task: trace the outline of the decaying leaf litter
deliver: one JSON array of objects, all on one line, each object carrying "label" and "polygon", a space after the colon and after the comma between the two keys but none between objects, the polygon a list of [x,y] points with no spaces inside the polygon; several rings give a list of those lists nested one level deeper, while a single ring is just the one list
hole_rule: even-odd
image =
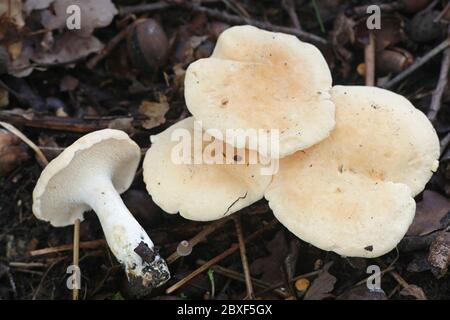
[{"label": "decaying leaf litter", "polygon": [[[141,170],[137,173],[131,188],[124,196],[125,203],[168,259],[173,278],[166,287],[153,290],[146,299],[226,299],[239,298],[321,299],[448,299],[450,295],[448,272],[450,250],[448,197],[450,193],[448,145],[450,140],[448,78],[450,43],[447,37],[450,9],[446,1],[400,1],[380,3],[382,29],[371,33],[362,27],[368,2],[360,1],[182,1],[141,2],[137,1],[81,1],[88,14],[81,32],[70,32],[62,27],[66,0],[13,0],[0,3],[0,120],[15,126],[38,146],[50,160],[83,134],[103,128],[121,129],[132,135],[144,152],[151,146],[148,137],[189,116],[183,97],[183,81],[186,68],[193,61],[210,55],[219,34],[231,25],[251,24],[264,29],[289,33],[320,48],[332,70],[335,84],[366,84],[372,82],[405,95],[433,121],[441,139],[441,164],[425,191],[417,197],[416,217],[407,235],[394,251],[378,259],[348,258],[320,250],[298,239],[276,222],[266,202],[262,200],[238,213],[240,221],[229,219],[208,223],[200,223],[165,214],[151,200],[146,193]],[[72,264],[73,228],[54,228],[35,219],[31,212],[31,193],[43,166],[32,149],[7,129],[0,130],[0,297],[6,299],[71,299],[72,292],[65,287],[67,266]],[[108,250],[96,216],[88,213],[80,226],[80,265],[83,276],[79,299],[118,299],[134,297],[121,268]],[[365,286],[366,268],[373,263],[382,268],[382,292],[371,293]],[[188,257],[177,255],[177,248],[183,239],[196,246]],[[298,291],[297,280],[310,280],[306,292]],[[245,245],[248,265],[243,265],[239,248]],[[152,33],[146,33],[146,23],[157,26]],[[252,288],[248,286],[250,273]]]}]

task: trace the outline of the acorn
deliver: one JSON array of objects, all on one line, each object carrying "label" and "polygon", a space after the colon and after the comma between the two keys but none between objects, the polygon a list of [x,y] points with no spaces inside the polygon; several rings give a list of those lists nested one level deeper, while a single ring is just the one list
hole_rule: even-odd
[{"label": "acorn", "polygon": [[382,50],[376,53],[376,66],[377,72],[381,75],[385,75],[391,73],[395,74],[399,73],[404,70],[412,64],[414,60],[413,55],[405,49],[394,47]]},{"label": "acorn", "polygon": [[436,10],[427,10],[420,12],[414,16],[410,23],[409,30],[410,35],[412,40],[417,42],[422,43],[430,42],[437,39],[443,35],[443,26],[439,23],[433,21],[439,16],[440,12]]},{"label": "acorn", "polygon": [[169,42],[165,33],[160,24],[156,21],[152,19],[146,19],[146,20],[136,25],[130,32],[127,37],[127,48],[128,54],[133,65],[136,69],[148,72],[155,72],[165,64],[168,56],[169,46]]}]

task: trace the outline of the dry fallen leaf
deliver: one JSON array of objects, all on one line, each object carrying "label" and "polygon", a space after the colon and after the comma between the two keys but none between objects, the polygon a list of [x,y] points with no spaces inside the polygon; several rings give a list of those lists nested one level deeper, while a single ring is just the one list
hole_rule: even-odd
[{"label": "dry fallen leaf", "polygon": [[22,15],[22,0],[11,0],[7,1],[0,1],[0,16],[6,15],[16,26],[20,28],[24,26],[25,24],[24,19]]},{"label": "dry fallen leaf", "polygon": [[450,200],[433,191],[427,190],[423,194],[423,200],[418,203],[414,220],[407,233],[408,236],[420,236],[428,234],[444,227],[441,222],[443,218],[447,215],[450,210]]},{"label": "dry fallen leaf", "polygon": [[322,271],[312,283],[310,288],[308,290],[305,295],[304,300],[322,300],[326,298],[330,297],[330,292],[333,291],[335,284],[337,280],[333,275],[331,275],[328,271],[332,264],[332,262],[330,262],[324,266]]},{"label": "dry fallen leaf", "polygon": [[268,256],[256,259],[251,265],[251,274],[261,275],[261,280],[271,282],[278,282],[283,280],[281,270],[284,260],[289,252],[289,247],[285,237],[284,233],[281,229],[275,236],[272,240],[268,243],[267,248],[270,254]]},{"label": "dry fallen leaf", "polygon": [[14,135],[4,130],[0,130],[0,177],[4,176],[8,174],[16,168],[22,163],[29,159],[29,155],[21,142],[21,140]]},{"label": "dry fallen leaf", "polygon": [[139,108],[139,112],[144,115],[147,116],[148,120],[144,121],[142,127],[146,129],[150,129],[158,126],[166,122],[165,115],[169,109],[169,105],[165,96],[160,96],[159,102],[154,102],[143,100]]},{"label": "dry fallen leaf", "polygon": [[417,300],[427,300],[426,296],[422,289],[422,288],[419,287],[415,285],[408,285],[407,287],[402,289],[400,292],[401,295],[405,296],[409,296],[413,297]]},{"label": "dry fallen leaf", "polygon": [[55,0],[25,0],[25,2],[23,8],[27,15],[28,15],[34,10],[40,10],[48,8]]},{"label": "dry fallen leaf", "polygon": [[114,17],[118,12],[111,0],[56,0],[53,4],[54,15],[51,10],[42,11],[41,21],[46,29],[53,30],[66,27],[67,13],[66,14],[67,7],[74,5],[79,6],[81,13],[81,28],[75,32],[81,36],[89,36],[93,33],[94,29],[108,26],[112,21]]},{"label": "dry fallen leaf", "polygon": [[369,290],[365,284],[362,284],[347,291],[337,297],[337,300],[387,300],[387,297],[385,293],[382,289],[378,290]]},{"label": "dry fallen leaf", "polygon": [[87,37],[80,37],[73,33],[68,32],[55,39],[55,43],[52,49],[48,51],[40,50],[33,55],[32,60],[40,64],[48,65],[49,64],[56,64],[74,62],[87,56],[92,53],[98,52],[103,49],[103,44],[98,39],[93,36]]},{"label": "dry fallen leaf", "polygon": [[440,232],[436,238],[431,245],[429,254],[428,259],[429,262],[433,268],[432,269],[433,274],[438,278],[442,278],[447,273],[450,262],[450,233],[446,232]]}]

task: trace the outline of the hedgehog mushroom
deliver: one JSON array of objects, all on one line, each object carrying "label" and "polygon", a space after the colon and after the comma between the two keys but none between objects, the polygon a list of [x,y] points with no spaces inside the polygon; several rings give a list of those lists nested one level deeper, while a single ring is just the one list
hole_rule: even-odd
[{"label": "hedgehog mushroom", "polygon": [[129,280],[133,283],[140,284],[148,288],[159,286],[168,280],[170,276],[166,263],[155,250],[153,243],[145,231],[134,218],[122,201],[120,194],[129,188],[132,182],[141,157],[140,148],[122,131],[109,129],[105,129],[85,135],[63,151],[58,157],[51,161],[43,171],[33,192],[33,211],[36,217],[42,220],[49,221],[55,228],[73,224],[77,218],[83,220],[83,213],[89,210],[94,210],[100,221],[109,247],[120,263],[124,265]]},{"label": "hedgehog mushroom", "polygon": [[331,93],[332,99],[336,106],[336,126],[330,137],[317,145],[281,160],[279,172],[274,178],[265,195],[276,217],[292,232],[300,238],[324,250],[334,251],[344,256],[375,257],[385,254],[394,248],[406,233],[414,217],[415,211],[414,196],[421,192],[433,173],[438,168],[439,148],[439,140],[433,127],[424,114],[417,109],[405,98],[389,91],[372,87],[334,86]]},{"label": "hedgehog mushroom", "polygon": [[[330,91],[332,84],[331,74],[327,64],[320,51],[313,45],[303,42],[291,35],[266,31],[250,26],[236,26],[225,30],[219,37],[212,56],[208,58],[197,60],[187,68],[185,80],[185,98],[187,107],[196,120],[202,121],[203,127],[218,129],[225,142],[237,148],[245,148],[256,150],[263,155],[275,158],[280,158],[311,146],[327,137],[334,126],[334,116],[335,108],[330,99]],[[279,150],[274,151],[259,145],[264,142],[256,137],[243,137],[245,130],[279,130]],[[242,134],[226,135],[227,128],[241,130]]]},{"label": "hedgehog mushroom", "polygon": [[[264,193],[272,178],[270,174],[264,174],[262,165],[251,163],[250,159],[256,159],[257,152],[245,150],[238,150],[227,148],[222,141],[209,136],[211,143],[201,135],[205,133],[195,126],[194,118],[190,117],[177,123],[158,135],[152,137],[152,146],[147,152],[143,163],[144,179],[147,189],[153,200],[157,204],[167,213],[174,214],[178,213],[185,218],[198,221],[209,221],[218,219],[231,214],[263,198]],[[187,143],[187,150],[179,150],[178,145],[183,142],[173,141],[179,138],[185,138]],[[188,154],[187,161],[182,162],[174,158],[182,151]],[[199,151],[202,158],[196,157],[195,150]],[[195,141],[196,137],[202,139],[198,145]]]}]

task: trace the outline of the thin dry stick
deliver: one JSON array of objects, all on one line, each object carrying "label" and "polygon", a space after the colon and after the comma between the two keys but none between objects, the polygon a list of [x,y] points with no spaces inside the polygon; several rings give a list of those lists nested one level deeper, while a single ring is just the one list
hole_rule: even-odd
[{"label": "thin dry stick", "polygon": [[[219,265],[216,265],[212,267],[212,268],[215,272],[231,279],[243,282],[245,283],[246,280],[244,275],[241,273],[237,271],[227,268],[223,267]],[[267,289],[271,287],[272,285],[265,282],[261,280],[253,278],[251,278],[252,282],[254,283],[256,287],[259,287],[263,289]],[[284,291],[279,289],[275,289],[274,292],[278,295],[283,298],[287,298],[289,295]],[[207,262],[203,260],[199,260],[198,259],[197,264],[201,265]]]},{"label": "thin dry stick", "polygon": [[375,84],[375,48],[376,50],[375,36],[374,32],[370,31],[369,32],[369,42],[365,47],[364,53],[365,57],[365,82],[366,86],[374,86]]},{"label": "thin dry stick", "polygon": [[[442,97],[448,81],[448,77],[450,65],[450,47],[445,49],[443,56],[443,60],[442,58],[440,73],[438,83],[433,93],[429,111],[427,115],[430,121],[434,121],[436,118],[439,111],[441,107],[441,103]],[[448,37],[450,37],[450,26],[448,32]]]},{"label": "thin dry stick", "polygon": [[[389,272],[389,273],[397,282],[400,285],[404,288],[407,288],[409,285],[406,280],[403,279],[403,277],[401,277],[399,273],[398,273],[394,270],[390,271]],[[376,260],[382,267],[386,269],[387,267],[386,265],[381,259],[377,258]]]},{"label": "thin dry stick", "polygon": [[232,24],[249,24],[257,27],[274,31],[297,35],[300,39],[322,45],[327,45],[328,41],[323,38],[308,32],[294,28],[286,27],[282,26],[278,26],[256,20],[250,18],[242,17],[221,11],[200,6],[198,4],[186,2],[184,6],[194,11],[198,12],[203,13],[213,18]]},{"label": "thin dry stick", "polygon": [[438,23],[440,21],[450,8],[450,2],[447,3],[447,4],[437,17],[433,20],[434,23]]},{"label": "thin dry stick", "polygon": [[173,5],[174,4],[170,4],[165,1],[160,1],[155,3],[146,4],[131,6],[124,6],[119,8],[119,13],[122,17],[123,16],[130,14],[134,14],[152,11],[157,10],[165,9]]},{"label": "thin dry stick", "polygon": [[[74,225],[73,246],[73,264],[76,268],[75,269],[78,274],[78,270],[77,268],[79,264],[79,258],[80,236],[80,220],[76,218]],[[75,277],[76,284],[73,287],[72,296],[72,300],[78,300],[80,283],[77,282],[78,277]]]},{"label": "thin dry stick", "polygon": [[450,39],[448,38],[442,42],[422,57],[417,59],[415,62],[406,69],[389,81],[385,83],[382,87],[386,89],[389,89],[403,80],[414,72],[428,62],[435,56],[450,46]]},{"label": "thin dry stick", "polygon": [[[200,274],[227,257],[236,252],[240,247],[236,244],[232,244],[229,248],[217,256],[213,258],[195,270],[184,278],[167,289],[165,293],[170,294],[179,289],[186,284],[195,277]],[[265,232],[270,229],[279,222],[275,219],[259,230],[258,230],[245,239],[245,243],[251,242]]]},{"label": "thin dry stick", "polygon": [[[215,231],[225,225],[230,219],[228,218],[224,218],[214,223],[209,225],[188,241],[190,245],[192,248],[196,246],[199,243],[205,240],[207,236],[208,236]],[[175,250],[175,252],[169,256],[166,260],[166,261],[169,265],[171,264],[180,258],[180,256],[177,250]]]},{"label": "thin dry stick", "polygon": [[[74,244],[66,244],[68,245],[63,245],[59,246],[46,248],[37,250],[30,251],[30,256],[38,256],[67,251],[73,250],[74,246]],[[107,245],[104,239],[99,239],[97,240],[87,241],[79,243],[79,248],[86,249],[92,249]]]},{"label": "thin dry stick", "polygon": [[250,271],[249,269],[247,256],[246,251],[246,247],[244,241],[242,226],[239,214],[232,216],[235,223],[236,232],[237,234],[240,251],[241,260],[244,273],[247,292],[246,299],[253,300],[255,299],[255,296],[252,283]]},{"label": "thin dry stick", "polygon": [[293,26],[297,29],[301,30],[302,29],[300,24],[298,16],[296,11],[295,2],[292,0],[282,0],[281,4],[288,14]]},{"label": "thin dry stick", "polygon": [[0,121],[0,125],[15,135],[25,143],[33,150],[43,166],[45,166],[48,164],[48,160],[38,146],[31,141],[30,139],[25,136],[22,132],[12,125],[8,123]]},{"label": "thin dry stick", "polygon": [[143,22],[145,19],[138,19],[126,27],[110,40],[103,50],[102,50],[96,55],[87,62],[86,65],[88,69],[92,69],[96,67],[97,64],[105,58],[119,45],[122,40],[124,40],[134,27],[139,24]]}]

